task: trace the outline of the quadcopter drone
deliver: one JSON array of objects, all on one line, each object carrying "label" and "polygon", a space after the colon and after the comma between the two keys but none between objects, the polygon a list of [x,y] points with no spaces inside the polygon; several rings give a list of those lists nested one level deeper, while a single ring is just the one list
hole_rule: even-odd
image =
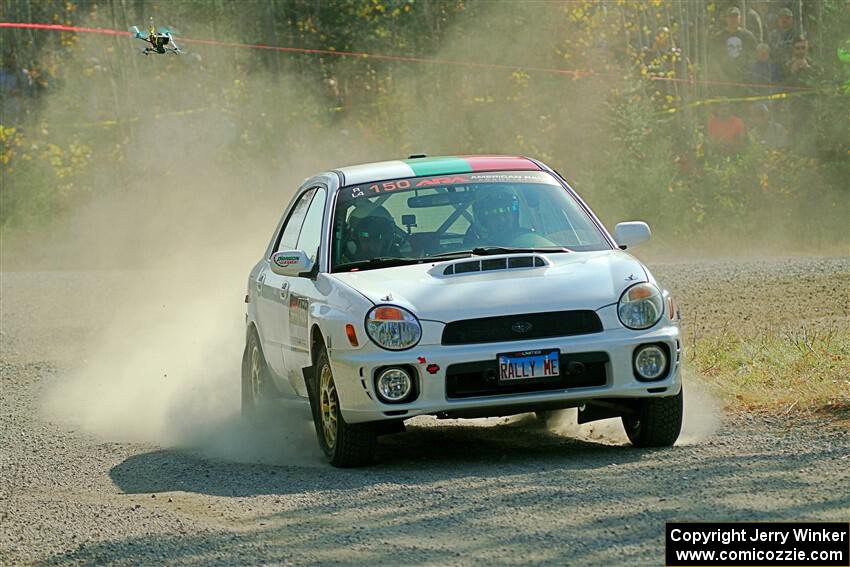
[{"label": "quadcopter drone", "polygon": [[165,54],[169,53],[178,54],[183,53],[174,40],[171,29],[165,28],[158,29],[154,27],[153,18],[150,18],[149,29],[149,33],[146,35],[141,32],[137,26],[131,26],[130,31],[134,33],[135,38],[145,41],[151,45],[143,50],[143,55],[156,54]]}]

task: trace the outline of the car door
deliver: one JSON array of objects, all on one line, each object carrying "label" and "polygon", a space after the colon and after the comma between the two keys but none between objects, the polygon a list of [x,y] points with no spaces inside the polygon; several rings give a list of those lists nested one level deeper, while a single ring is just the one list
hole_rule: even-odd
[{"label": "car door", "polygon": [[[303,275],[303,277],[287,277],[289,295],[286,312],[287,319],[284,332],[284,362],[290,382],[294,389],[302,395],[307,395],[301,369],[311,364],[309,357],[309,307],[318,301],[324,301],[323,296],[317,289],[316,280]],[[325,187],[318,187],[308,210],[295,248],[306,252],[314,264],[318,263],[327,194]]]},{"label": "car door", "polygon": [[[266,361],[276,378],[283,378],[275,381],[279,389],[283,386],[283,391],[289,391],[288,382],[285,378],[286,368],[284,361],[284,346],[288,316],[286,300],[288,299],[287,278],[273,272],[268,257],[257,277],[258,298],[257,317]],[[309,189],[298,196],[296,202],[279,232],[270,253],[287,249],[294,249],[315,190]]]}]

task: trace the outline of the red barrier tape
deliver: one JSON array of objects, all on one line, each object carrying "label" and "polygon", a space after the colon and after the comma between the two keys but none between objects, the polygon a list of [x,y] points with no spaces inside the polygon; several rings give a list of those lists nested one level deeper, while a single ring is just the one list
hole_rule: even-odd
[{"label": "red barrier tape", "polygon": [[130,32],[109,29],[72,26],[56,24],[42,24],[24,23],[0,22],[0,28],[12,28],[39,29],[57,31],[62,31],[86,33],[92,33],[117,36],[130,36],[135,35]]},{"label": "red barrier tape", "polygon": [[[623,79],[622,74],[605,73],[589,70],[576,70],[530,66],[514,66],[502,64],[476,62],[378,54],[365,52],[287,47],[262,44],[249,44],[211,40],[186,38],[181,36],[179,42],[184,43],[236,48],[269,50],[281,52],[311,54],[404,62],[507,70],[514,71],[526,71],[571,76],[575,79],[586,77],[602,77]],[[8,22],[0,22],[0,28],[16,28],[88,33],[117,36],[134,36],[133,32],[127,32],[113,29],[81,27],[56,24],[43,24]],[[701,84],[758,88],[764,88],[803,91],[814,90],[807,87],[801,87],[772,84],[756,84],[718,81],[700,81]],[[648,77],[653,81],[691,83],[690,79],[667,77]]]}]

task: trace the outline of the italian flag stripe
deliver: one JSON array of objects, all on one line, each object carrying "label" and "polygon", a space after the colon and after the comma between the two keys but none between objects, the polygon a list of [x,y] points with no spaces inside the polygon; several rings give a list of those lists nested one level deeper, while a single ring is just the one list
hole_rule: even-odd
[{"label": "italian flag stripe", "polygon": [[416,176],[436,175],[458,173],[468,173],[473,171],[472,165],[467,160],[457,157],[434,157],[432,158],[420,158],[404,160],[405,163],[412,168]]},{"label": "italian flag stripe", "polygon": [[540,170],[538,166],[528,159],[520,157],[498,156],[464,156],[464,158],[471,166],[473,172],[493,171],[528,170]]},{"label": "italian flag stripe", "polygon": [[416,176],[438,175],[490,171],[527,170],[540,170],[538,166],[526,158],[505,156],[452,156],[448,157],[434,157],[403,160],[413,171]]}]

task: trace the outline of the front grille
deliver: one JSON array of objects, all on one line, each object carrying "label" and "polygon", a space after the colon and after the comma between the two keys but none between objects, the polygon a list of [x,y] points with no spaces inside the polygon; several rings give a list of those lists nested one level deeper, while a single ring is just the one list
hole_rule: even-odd
[{"label": "front grille", "polygon": [[576,310],[490,317],[449,322],[445,327],[442,336],[442,345],[454,345],[523,340],[558,337],[602,332],[602,324],[596,312],[591,310]]},{"label": "front grille", "polygon": [[446,393],[448,398],[464,398],[516,394],[586,387],[603,386],[606,382],[606,364],[609,360],[608,354],[603,352],[560,354],[561,375],[532,382],[498,384],[498,364],[495,359],[450,365],[446,372]]}]

